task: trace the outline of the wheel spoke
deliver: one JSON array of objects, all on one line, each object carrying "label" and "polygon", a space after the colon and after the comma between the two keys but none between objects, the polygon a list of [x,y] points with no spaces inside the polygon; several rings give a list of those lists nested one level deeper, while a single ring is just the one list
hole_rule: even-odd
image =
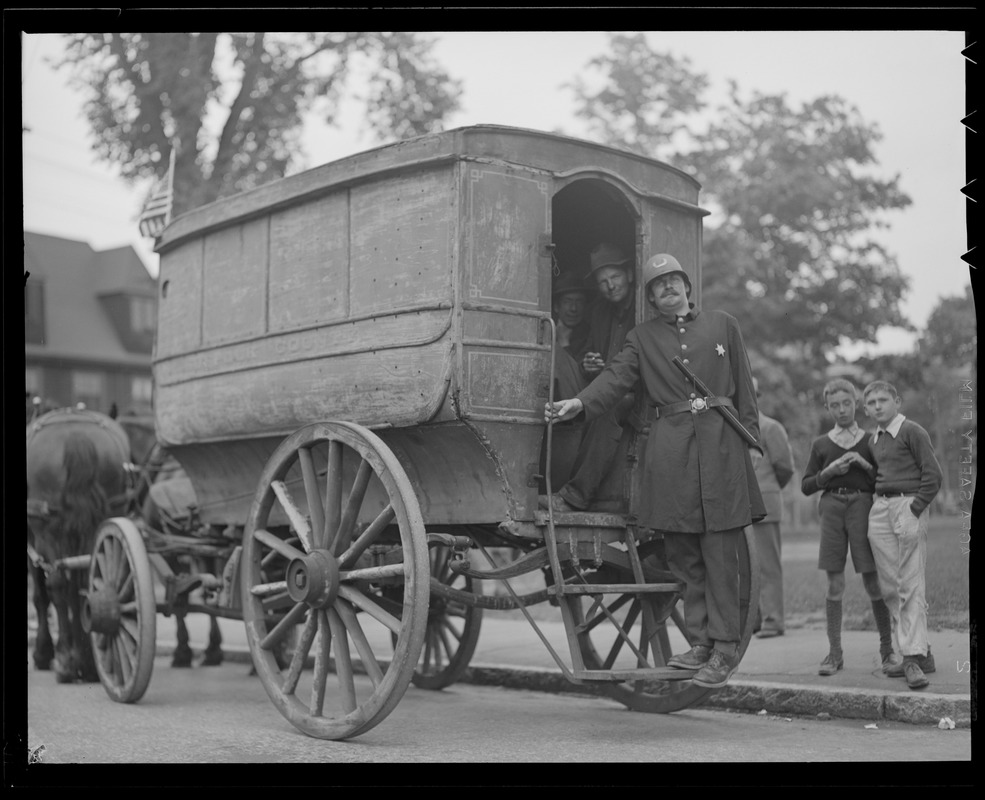
[{"label": "wheel spoke", "polygon": [[117,593],[119,598],[122,600],[127,598],[131,598],[135,595],[133,593],[134,583],[133,574],[131,570],[127,575]]},{"label": "wheel spoke", "polygon": [[122,618],[120,621],[120,631],[124,632],[129,639],[134,644],[135,648],[139,642],[139,625],[136,619]]},{"label": "wheel spoke", "polygon": [[335,552],[335,543],[341,517],[342,491],[342,443],[331,439],[328,448],[328,458],[326,480],[326,506],[324,524],[320,539],[321,546],[331,552]]},{"label": "wheel spoke", "polygon": [[383,673],[377,661],[356,614],[350,604],[344,601],[339,601],[336,606],[337,612],[354,643],[366,670],[373,684],[374,688],[380,685],[383,679]]},{"label": "wheel spoke", "polygon": [[343,710],[347,715],[357,708],[352,661],[345,629],[341,619],[333,608],[328,608],[327,614],[334,641],[335,663]]},{"label": "wheel spoke", "polygon": [[[318,485],[311,449],[307,447],[303,447],[298,450],[298,454],[302,473],[306,499],[312,528],[316,538],[325,526],[325,516],[323,503]],[[315,546],[321,546],[316,540]]]},{"label": "wheel spoke", "polygon": [[299,623],[308,609],[307,603],[300,602],[293,607],[284,618],[260,641],[260,648],[267,650],[271,650],[281,642],[295,625]]},{"label": "wheel spoke", "polygon": [[108,568],[105,550],[102,548],[96,550],[94,556],[96,563],[96,572],[102,584],[109,579]]},{"label": "wheel spoke", "polygon": [[350,586],[342,585],[339,589],[339,595],[384,625],[393,632],[399,634],[402,626],[401,620],[383,609],[368,596]]},{"label": "wheel spoke", "polygon": [[127,654],[122,642],[119,637],[115,637],[113,640],[121,670],[121,679],[124,684],[129,681],[132,674],[132,665],[128,654]]},{"label": "wheel spoke", "polygon": [[370,480],[374,473],[369,462],[364,460],[360,464],[346,503],[346,506],[338,527],[338,532],[333,549],[336,554],[342,552],[349,547],[356,521],[368,488]]},{"label": "wheel spoke", "polygon": [[318,629],[318,614],[312,613],[308,618],[303,629],[293,656],[282,687],[284,692],[289,695],[294,693],[298,682]]},{"label": "wheel spoke", "polygon": [[[259,584],[251,587],[250,590],[253,595],[258,597],[262,597],[270,595],[275,595],[279,597],[283,595],[287,595],[286,586],[286,581],[282,580],[269,583]],[[269,600],[274,598],[265,598]]]},{"label": "wheel spoke", "polygon": [[441,621],[441,629],[444,633],[445,637],[449,633],[455,638],[456,642],[461,642],[464,635],[464,628],[460,631],[456,628],[446,616]]},{"label": "wheel spoke", "polygon": [[271,481],[271,487],[288,517],[293,528],[299,537],[307,553],[313,549],[311,538],[311,534],[307,520],[298,507],[291,496],[284,482],[280,480]]},{"label": "wheel spoke", "polygon": [[363,532],[338,558],[340,569],[344,569],[354,563],[359,557],[381,534],[386,527],[392,522],[396,515],[393,505],[389,503]]},{"label": "wheel spoke", "polygon": [[318,636],[319,644],[315,654],[314,671],[312,689],[312,695],[310,701],[310,711],[313,716],[322,716],[330,663],[330,652],[332,636],[327,616],[324,610],[317,610],[313,615],[318,621],[319,632]]},{"label": "wheel spoke", "polygon": [[268,531],[260,529],[253,532],[253,537],[284,557],[285,559],[290,560],[297,558],[303,558],[305,554]]}]

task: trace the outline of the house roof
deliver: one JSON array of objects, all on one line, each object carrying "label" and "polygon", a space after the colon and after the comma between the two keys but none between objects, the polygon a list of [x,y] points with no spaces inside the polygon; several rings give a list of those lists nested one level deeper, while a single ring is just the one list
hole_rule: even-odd
[{"label": "house roof", "polygon": [[26,343],[26,355],[82,359],[131,365],[148,364],[149,357],[128,352],[123,346],[99,297],[118,293],[154,297],[156,293],[156,281],[152,278],[135,250],[129,246],[96,252],[87,243],[47,235],[24,232],[24,271],[44,280],[45,330],[45,343],[41,345]]}]

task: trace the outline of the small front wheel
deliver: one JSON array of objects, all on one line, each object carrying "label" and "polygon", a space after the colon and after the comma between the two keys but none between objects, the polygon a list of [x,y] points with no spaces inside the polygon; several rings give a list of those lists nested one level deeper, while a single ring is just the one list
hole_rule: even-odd
[{"label": "small front wheel", "polygon": [[136,702],[143,696],[150,682],[156,648],[156,604],[152,572],[142,536],[131,519],[119,517],[106,520],[98,529],[89,574],[89,589],[82,608],[82,625],[90,635],[97,671],[105,690],[114,701],[124,703]]}]

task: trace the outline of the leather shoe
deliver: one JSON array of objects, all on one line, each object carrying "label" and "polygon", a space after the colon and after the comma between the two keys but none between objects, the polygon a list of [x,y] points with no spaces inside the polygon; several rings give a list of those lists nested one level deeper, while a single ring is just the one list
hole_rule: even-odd
[{"label": "leather shoe", "polygon": [[772,629],[762,629],[756,633],[756,637],[760,639],[764,639],[773,638],[784,635],[784,630]]},{"label": "leather shoe", "polygon": [[692,679],[693,684],[706,688],[720,688],[726,685],[736,668],[733,664],[731,658],[718,650],[713,650],[708,661]]},{"label": "leather shoe", "polygon": [[538,495],[538,504],[541,508],[550,509],[555,513],[579,513],[581,510],[572,506],[558,494],[549,495]]},{"label": "leather shoe", "polygon": [[907,658],[912,658],[917,664],[924,674],[933,674],[936,670],[935,662],[930,648],[928,646],[928,651],[926,655],[918,655],[901,659],[895,657],[890,666],[886,667],[886,663],[884,660],[883,672],[890,677],[905,677],[905,662]]},{"label": "leather shoe", "polygon": [[699,669],[707,663],[711,655],[711,647],[707,645],[696,645],[688,651],[682,654],[674,655],[667,661],[667,665],[674,668],[685,669]]},{"label": "leather shoe", "polygon": [[930,682],[917,662],[915,657],[904,657],[903,667],[908,688],[915,690],[925,688]]},{"label": "leather shoe", "polygon": [[842,669],[844,664],[842,656],[835,657],[833,654],[829,653],[824,659],[819,667],[818,674],[822,676],[829,676],[833,675],[838,671]]}]

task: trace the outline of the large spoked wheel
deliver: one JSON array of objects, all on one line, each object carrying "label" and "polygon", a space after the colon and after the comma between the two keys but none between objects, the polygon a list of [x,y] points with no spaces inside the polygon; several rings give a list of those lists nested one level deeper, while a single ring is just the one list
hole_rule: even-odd
[{"label": "large spoked wheel", "polygon": [[[664,667],[683,636],[685,649],[691,645],[684,623],[680,593],[605,595],[605,612],[592,598],[573,596],[565,597],[578,630],[579,647],[587,669],[631,668],[639,664],[639,655],[632,650],[634,645],[651,667]],[[601,691],[635,711],[654,713],[669,713],[695,705],[714,690],[694,685],[691,671],[678,670],[681,679],[667,680],[644,679],[619,683],[601,683]],[[740,611],[741,637],[737,652],[737,663],[745,653],[755,621],[755,605],[750,603],[750,598],[758,598],[759,577],[751,531],[747,528],[740,540]],[[662,553],[662,542],[657,540],[641,546],[647,580],[662,581],[670,577]],[[605,565],[612,582],[633,583],[632,573],[613,565]],[[615,632],[609,614],[618,620],[633,646]]]},{"label": "large spoked wheel", "polygon": [[88,594],[82,605],[82,621],[84,629],[89,633],[98,674],[106,691],[113,700],[123,703],[134,703],[143,696],[150,682],[156,648],[156,604],[152,572],[142,537],[133,521],[123,517],[107,519],[99,528],[90,565]]},{"label": "large spoked wheel", "polygon": [[[476,648],[481,627],[482,609],[459,600],[432,593],[430,599],[425,640],[420,659],[412,679],[415,686],[428,690],[440,690],[456,682],[468,667]],[[470,576],[462,575],[451,570],[450,565],[453,549],[439,544],[430,548],[431,580],[469,594],[474,594],[473,580]]]},{"label": "large spoked wheel", "polygon": [[[349,422],[310,424],[287,437],[270,458],[262,474],[244,534],[241,572],[244,620],[255,669],[274,705],[296,728],[313,737],[339,740],[362,734],[381,722],[396,706],[409,685],[418,662],[428,621],[429,569],[425,529],[416,496],[401,465],[383,441],[369,430]],[[283,672],[276,663],[275,650],[298,624],[302,626],[290,664]],[[305,669],[313,650],[313,669]],[[391,658],[391,634],[397,636]]]}]

